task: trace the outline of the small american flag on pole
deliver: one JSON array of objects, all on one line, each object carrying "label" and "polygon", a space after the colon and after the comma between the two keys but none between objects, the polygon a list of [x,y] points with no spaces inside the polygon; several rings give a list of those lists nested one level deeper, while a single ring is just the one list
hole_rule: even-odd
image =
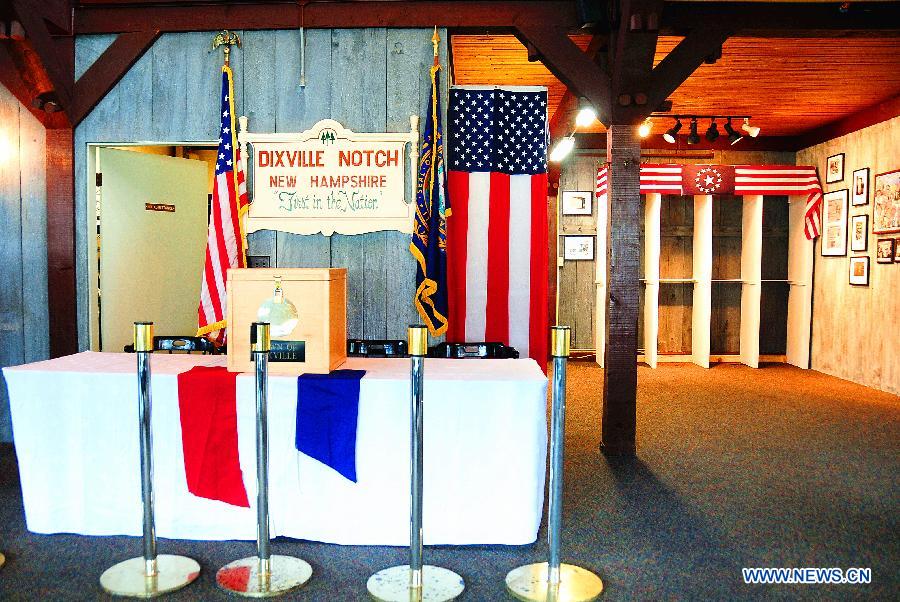
[{"label": "small american flag on pole", "polygon": [[233,86],[233,73],[226,64],[222,70],[221,118],[212,202],[209,221],[205,267],[202,279],[197,336],[205,336],[220,345],[225,342],[226,277],[228,268],[245,268],[245,244],[242,225],[242,219],[249,206],[244,173],[240,166],[240,157],[235,129]]}]

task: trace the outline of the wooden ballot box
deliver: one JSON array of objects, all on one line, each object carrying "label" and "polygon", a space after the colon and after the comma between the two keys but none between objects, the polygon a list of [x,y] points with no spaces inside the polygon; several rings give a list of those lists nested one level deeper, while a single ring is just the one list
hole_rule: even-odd
[{"label": "wooden ballot box", "polygon": [[227,283],[227,324],[228,371],[252,372],[254,368],[250,347],[250,326],[254,321],[270,322],[272,350],[269,356],[269,372],[275,374],[328,373],[346,360],[346,269],[253,268],[228,270]]}]

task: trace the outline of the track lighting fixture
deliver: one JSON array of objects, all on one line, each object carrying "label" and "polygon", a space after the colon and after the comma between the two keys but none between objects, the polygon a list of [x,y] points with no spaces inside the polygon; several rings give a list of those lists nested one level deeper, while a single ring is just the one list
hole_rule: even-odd
[{"label": "track lighting fixture", "polygon": [[739,133],[735,131],[732,125],[732,118],[728,116],[726,124],[725,123],[724,127],[725,132],[731,145],[733,145],[740,141],[742,137]]},{"label": "track lighting fixture", "polygon": [[713,118],[710,125],[705,134],[706,139],[710,142],[714,142],[719,136],[719,133],[715,119]]},{"label": "track lighting fixture", "polygon": [[758,136],[760,132],[760,127],[751,126],[749,123],[749,118],[745,117],[741,129],[747,133],[750,137],[754,138]]},{"label": "track lighting fixture", "polygon": [[597,118],[596,111],[587,99],[582,97],[579,103],[579,111],[576,116],[575,122],[577,127],[583,128],[592,125]]},{"label": "track lighting fixture", "polygon": [[646,138],[650,135],[652,126],[649,117],[644,120],[641,124],[638,129],[638,133],[641,138]]},{"label": "track lighting fixture", "polygon": [[560,140],[550,151],[549,160],[552,162],[560,162],[573,150],[575,143],[574,135],[570,135]]},{"label": "track lighting fixture", "polygon": [[676,119],[676,124],[666,132],[663,136],[665,141],[673,144],[676,142],[676,137],[682,126],[680,119]]},{"label": "track lighting fixture", "polygon": [[687,138],[687,143],[691,145],[697,144],[701,141],[698,132],[698,127],[697,118],[695,117],[691,119],[690,129],[690,133]]}]

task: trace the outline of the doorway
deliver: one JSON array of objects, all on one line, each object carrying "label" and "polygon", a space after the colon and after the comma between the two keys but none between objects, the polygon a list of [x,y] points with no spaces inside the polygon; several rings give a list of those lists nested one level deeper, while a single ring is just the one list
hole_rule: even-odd
[{"label": "doorway", "polygon": [[133,145],[123,146],[103,145],[90,148],[89,172],[95,175],[89,180],[93,187],[93,225],[88,229],[96,235],[89,240],[90,281],[95,289],[90,296],[91,350],[119,352],[132,341],[132,326],[134,321],[153,321],[160,335],[194,335],[197,327],[197,308],[206,247],[208,221],[216,151],[214,146]]}]

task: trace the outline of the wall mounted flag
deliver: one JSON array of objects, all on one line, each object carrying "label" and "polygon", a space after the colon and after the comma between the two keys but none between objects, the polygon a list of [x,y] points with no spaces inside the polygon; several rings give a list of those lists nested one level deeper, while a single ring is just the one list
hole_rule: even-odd
[{"label": "wall mounted flag", "polygon": [[437,41],[435,45],[435,62],[430,70],[431,92],[424,129],[416,194],[416,209],[410,250],[417,262],[414,304],[419,314],[432,336],[439,336],[446,333],[448,327],[447,248],[447,218],[452,213],[445,189],[445,176],[443,155],[444,147],[439,106],[439,75],[440,67],[437,60]]},{"label": "wall mounted flag", "polygon": [[547,90],[539,87],[455,87],[451,89],[448,122],[450,141],[448,192],[454,206],[454,216],[449,225],[448,250],[450,321],[448,340],[452,342],[500,342],[515,347],[522,357],[531,356],[544,368],[548,355],[548,246],[546,149],[547,143]]},{"label": "wall mounted flag", "polygon": [[210,214],[205,266],[202,278],[197,336],[204,336],[219,344],[225,343],[226,278],[228,268],[245,268],[246,245],[241,224],[249,205],[244,174],[241,166],[235,124],[233,86],[233,74],[227,63],[222,70],[221,117],[212,204]]}]

